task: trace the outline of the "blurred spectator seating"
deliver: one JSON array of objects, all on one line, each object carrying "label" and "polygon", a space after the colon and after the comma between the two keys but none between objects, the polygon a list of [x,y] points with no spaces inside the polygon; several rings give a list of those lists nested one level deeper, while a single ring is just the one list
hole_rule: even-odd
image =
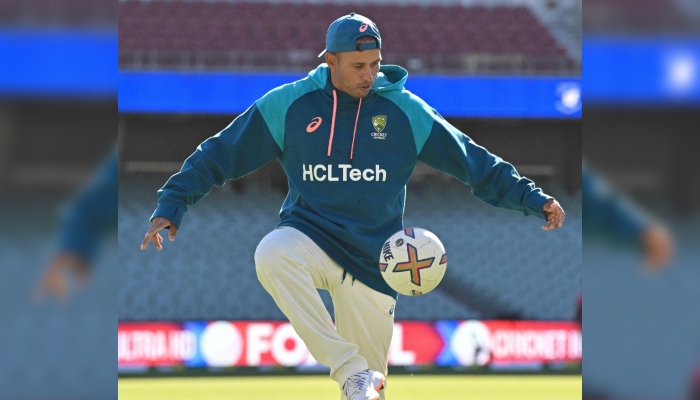
[{"label": "blurred spectator seating", "polygon": [[[643,34],[658,33],[691,34],[696,35],[698,27],[697,22],[698,13],[683,9],[681,3],[674,0],[583,0],[582,22],[583,28],[587,33],[604,32],[609,34],[616,33],[623,33],[627,34],[634,33]],[[695,7],[697,11],[697,0]],[[691,4],[690,0],[686,3]]]},{"label": "blurred spectator seating", "polygon": [[525,6],[486,6],[370,4],[363,5],[216,1],[144,1],[124,0],[119,2],[119,60],[121,69],[179,69],[308,70],[318,65],[317,55],[325,48],[325,33],[330,22],[342,15],[357,12],[374,20],[381,30],[385,63],[402,65],[415,72],[496,73],[569,73],[580,70],[580,64],[571,59],[550,33],[545,25]]}]

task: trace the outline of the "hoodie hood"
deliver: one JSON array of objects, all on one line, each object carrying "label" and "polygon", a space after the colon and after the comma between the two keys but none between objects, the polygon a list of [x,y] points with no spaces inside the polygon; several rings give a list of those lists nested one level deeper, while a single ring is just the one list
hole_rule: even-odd
[{"label": "hoodie hood", "polygon": [[[408,76],[408,72],[402,67],[394,65],[381,65],[371,91],[371,92],[398,91],[403,90],[406,80]],[[325,63],[319,65],[316,69],[310,71],[308,75],[313,82],[321,88],[324,88],[330,75],[330,70],[327,64]]]}]

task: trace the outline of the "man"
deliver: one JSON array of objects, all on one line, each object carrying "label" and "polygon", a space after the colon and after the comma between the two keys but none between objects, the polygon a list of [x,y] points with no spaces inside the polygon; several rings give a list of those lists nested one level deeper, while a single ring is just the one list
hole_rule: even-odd
[{"label": "man", "polygon": [[[180,172],[171,177],[159,193],[158,205],[142,245],[144,250],[151,240],[159,251],[162,247],[161,229],[168,228],[170,241],[174,239],[188,206],[196,203],[215,185],[222,186],[226,180],[239,178],[277,157],[288,177],[289,193],[281,209],[279,226],[260,242],[255,255],[257,277],[287,317],[316,360],[331,368],[331,378],[338,382],[343,396],[350,400],[384,398],[384,387],[397,293],[383,281],[377,263],[383,242],[402,227],[406,185],[419,160],[472,186],[472,193],[489,204],[546,219],[546,231],[563,226],[564,212],[558,203],[527,179],[519,176],[512,166],[478,146],[417,97],[403,88],[408,72],[397,66],[381,66],[381,38],[375,23],[355,13],[339,18],[329,26],[326,38],[325,62],[302,80],[276,88],[257,101],[220,133],[208,139],[186,160]],[[316,289],[329,290],[334,304],[336,329]]]}]

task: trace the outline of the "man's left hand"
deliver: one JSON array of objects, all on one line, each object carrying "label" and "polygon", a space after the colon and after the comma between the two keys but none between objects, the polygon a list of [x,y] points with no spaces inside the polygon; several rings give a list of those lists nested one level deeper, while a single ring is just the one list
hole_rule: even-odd
[{"label": "man's left hand", "polygon": [[554,229],[559,228],[563,225],[565,218],[565,213],[559,202],[552,198],[545,203],[543,207],[543,211],[547,220],[547,224],[542,227],[545,230],[550,230]]}]

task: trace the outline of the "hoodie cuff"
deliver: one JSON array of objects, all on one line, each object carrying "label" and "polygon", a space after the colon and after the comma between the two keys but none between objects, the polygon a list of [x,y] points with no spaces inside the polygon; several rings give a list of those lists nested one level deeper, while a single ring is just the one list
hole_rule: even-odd
[{"label": "hoodie cuff", "polygon": [[553,197],[543,193],[539,188],[526,196],[525,203],[523,209],[523,213],[525,216],[532,215],[536,216],[546,221],[546,217],[544,213],[543,207],[546,202]]},{"label": "hoodie cuff", "polygon": [[173,203],[160,203],[152,215],[150,221],[157,217],[167,218],[175,227],[179,229],[184,215],[187,210],[186,206]]},{"label": "hoodie cuff", "polygon": [[70,226],[62,231],[64,232],[59,236],[57,244],[57,251],[71,253],[79,257],[89,266],[93,264],[98,244],[99,233],[85,226]]}]

